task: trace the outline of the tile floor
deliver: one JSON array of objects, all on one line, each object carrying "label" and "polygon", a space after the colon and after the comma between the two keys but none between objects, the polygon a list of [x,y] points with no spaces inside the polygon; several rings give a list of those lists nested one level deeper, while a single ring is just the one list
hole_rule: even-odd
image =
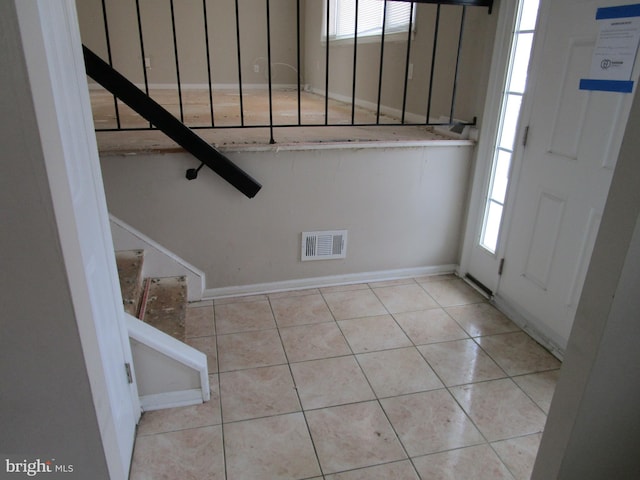
[{"label": "tile floor", "polygon": [[189,306],[186,324],[187,342],[208,354],[212,400],[202,405],[144,413],[139,426],[130,479],[169,479],[264,480],[279,479],[340,480],[529,479],[561,364],[460,279],[447,275],[395,281],[306,290],[196,303]]}]

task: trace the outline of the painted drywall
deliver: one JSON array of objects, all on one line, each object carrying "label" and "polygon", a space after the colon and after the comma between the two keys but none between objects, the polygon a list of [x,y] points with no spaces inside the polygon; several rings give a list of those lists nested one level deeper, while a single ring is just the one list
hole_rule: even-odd
[{"label": "painted drywall", "polygon": [[[202,0],[181,0],[174,3],[175,32],[180,72],[180,83],[200,85],[208,84],[206,36],[208,32],[212,83],[224,85],[238,84],[238,65],[235,0],[206,0],[207,32],[204,23],[205,16]],[[177,84],[170,3],[153,0],[140,0],[139,5],[145,56],[151,61],[146,75],[150,84]],[[133,82],[140,84],[144,82],[139,36],[138,19],[135,2],[126,0],[106,0],[107,23],[110,35],[113,66]],[[262,0],[243,0],[237,4],[240,32],[240,50],[243,84],[267,84],[267,51],[266,2]],[[296,32],[296,0],[270,0],[272,73],[274,84],[297,84],[296,72],[292,67],[297,65]],[[83,43],[107,60],[108,56],[101,0],[84,0],[77,3]],[[254,72],[254,65],[258,65],[260,71]]]},{"label": "painted drywall", "polygon": [[[186,181],[184,171],[198,163],[187,154],[146,154],[123,156],[102,156],[102,169],[109,211],[206,273],[207,289],[367,272],[457,264],[473,145],[404,148],[365,148],[248,152],[228,152],[230,158],[264,185],[255,199],[248,199],[211,171],[203,168],[197,180]],[[301,231],[348,229],[347,259],[300,262]]]},{"label": "painted drywall", "polygon": [[55,459],[58,465],[73,464],[74,474],[64,474],[65,478],[109,479],[109,475],[78,328],[78,322],[70,290],[46,168],[18,25],[16,9],[13,1],[0,2],[0,85],[0,150],[2,154],[0,165],[0,259],[3,273],[0,277],[0,303],[2,307],[0,345],[0,375],[2,386],[0,398],[0,445],[2,472],[6,472],[5,459],[16,462]]},{"label": "painted drywall", "polygon": [[638,294],[640,274],[640,166],[638,159],[640,140],[637,133],[640,128],[640,98],[636,92],[600,227],[572,330],[560,378],[554,396],[532,476],[532,480],[562,479],[576,479],[593,480],[605,478],[627,479],[640,478],[640,459],[637,454],[640,437],[640,351],[637,346],[640,339],[640,298]]},{"label": "painted drywall", "polygon": [[[486,8],[467,8],[461,54],[454,117],[470,121],[475,116],[481,118],[483,101],[487,86],[491,50],[496,28],[497,14],[488,15]],[[407,112],[419,116],[423,122],[426,117],[437,5],[416,4],[415,30],[412,40],[409,63],[413,64],[413,75],[407,86]],[[442,115],[449,118],[455,73],[455,66],[462,7],[442,5],[435,63],[431,110],[430,115],[433,121]],[[326,45],[323,39],[323,22],[318,20],[326,17],[323,2],[308,1],[306,9],[305,50],[305,81],[312,89],[322,92],[326,91]],[[392,109],[401,110],[403,102],[407,43],[406,34],[395,34],[385,41],[381,97],[381,104]],[[377,103],[381,44],[379,39],[373,41],[363,38],[358,42],[356,77],[356,98],[360,101]],[[329,45],[329,93],[351,99],[353,92],[353,42],[339,41]]]}]

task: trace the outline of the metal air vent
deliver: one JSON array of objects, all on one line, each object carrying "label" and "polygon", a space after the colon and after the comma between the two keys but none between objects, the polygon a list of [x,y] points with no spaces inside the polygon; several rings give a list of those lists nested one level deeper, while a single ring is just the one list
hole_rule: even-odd
[{"label": "metal air vent", "polygon": [[301,261],[316,260],[338,259],[346,257],[347,230],[335,230],[333,231],[302,232],[301,255]]}]

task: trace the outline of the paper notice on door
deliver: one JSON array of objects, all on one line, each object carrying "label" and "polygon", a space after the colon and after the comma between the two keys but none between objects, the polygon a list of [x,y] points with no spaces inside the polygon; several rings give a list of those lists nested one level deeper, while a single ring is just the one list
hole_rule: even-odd
[{"label": "paper notice on door", "polygon": [[602,8],[597,10],[596,17],[598,25],[598,36],[592,57],[589,78],[580,80],[580,89],[622,92],[631,92],[633,88],[632,74],[640,40],[640,4]]}]

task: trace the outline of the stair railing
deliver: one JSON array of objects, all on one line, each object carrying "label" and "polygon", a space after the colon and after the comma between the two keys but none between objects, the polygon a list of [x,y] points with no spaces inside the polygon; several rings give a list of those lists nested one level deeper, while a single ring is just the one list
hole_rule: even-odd
[{"label": "stair railing", "polygon": [[259,183],[211,145],[204,140],[159,104],[147,95],[88,48],[83,45],[86,73],[93,79],[190,153],[200,161],[201,165],[196,169],[188,169],[185,177],[190,180],[196,178],[201,166],[206,165],[241,192],[249,198],[253,198],[263,186]]}]

